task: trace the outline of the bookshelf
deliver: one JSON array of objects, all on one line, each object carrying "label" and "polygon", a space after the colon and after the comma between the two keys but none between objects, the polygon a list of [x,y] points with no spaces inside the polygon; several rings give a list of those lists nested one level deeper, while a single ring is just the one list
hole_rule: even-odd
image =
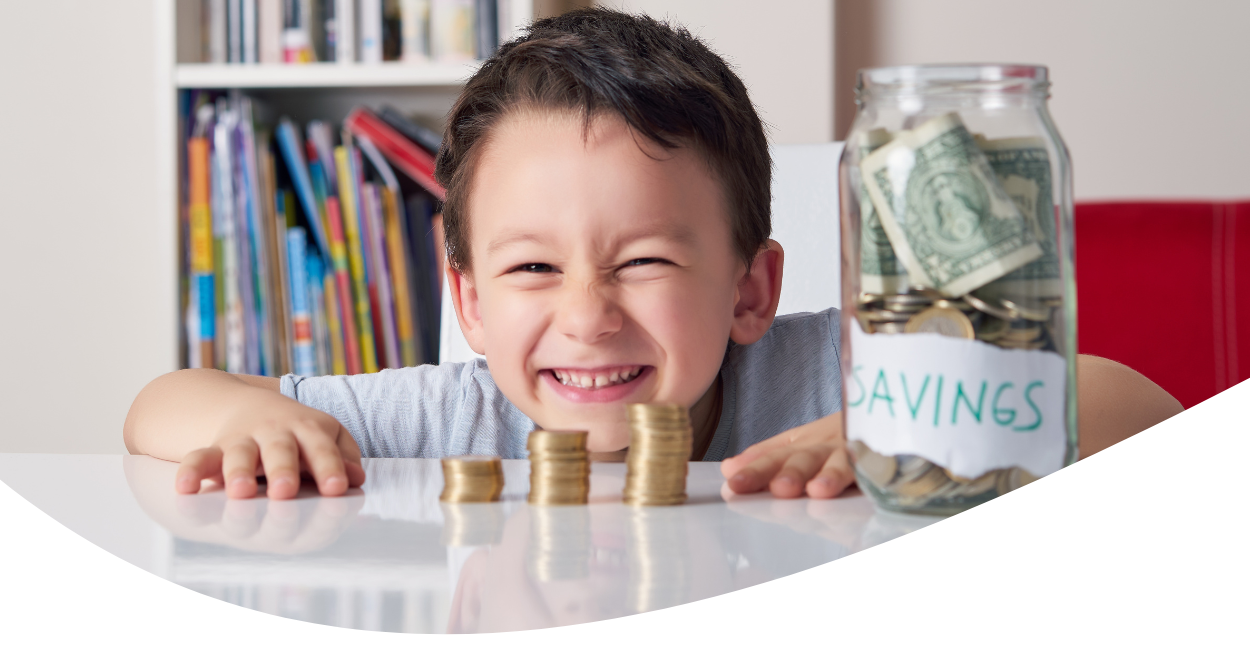
[{"label": "bookshelf", "polygon": [[[272,125],[285,116],[301,125],[318,118],[338,126],[354,107],[389,105],[406,114],[421,116],[428,127],[438,129],[465,81],[476,71],[480,61],[415,63],[409,62],[277,64],[203,64],[203,0],[153,0],[156,39],[157,119],[157,169],[160,176],[156,185],[161,240],[170,244],[164,257],[170,279],[177,279],[182,246],[178,224],[182,210],[180,193],[182,136],[179,132],[178,93],[193,89],[218,90],[239,89],[254,100],[255,115],[261,123]],[[182,318],[178,283],[170,282],[166,306],[170,336],[163,344],[177,368],[184,363]],[[541,0],[499,0],[512,24],[511,33],[500,34],[503,41],[534,19],[537,10],[546,13]]]}]

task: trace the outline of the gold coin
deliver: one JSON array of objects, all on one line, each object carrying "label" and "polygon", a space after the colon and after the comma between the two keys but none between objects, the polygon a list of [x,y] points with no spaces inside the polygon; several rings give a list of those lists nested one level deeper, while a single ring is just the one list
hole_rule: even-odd
[{"label": "gold coin", "polygon": [[877,453],[860,444],[864,452],[855,454],[855,461],[856,469],[875,485],[879,487],[887,486],[893,480],[898,468],[897,460],[892,456],[885,456]]},{"label": "gold coin", "polygon": [[963,312],[950,308],[935,308],[927,309],[917,314],[907,321],[904,332],[909,333],[935,333],[946,336],[972,340],[976,334],[971,322]]},{"label": "gold coin", "polygon": [[997,299],[1001,305],[1017,314],[1021,318],[1031,321],[1038,322],[1049,320],[1051,308],[1046,306],[1033,306],[1022,302],[1014,301],[1004,298]]},{"label": "gold coin", "polygon": [[982,312],[1005,321],[1011,321],[1017,319],[1019,315],[1014,312],[994,303],[983,300],[972,294],[967,294],[961,298],[978,311]]}]

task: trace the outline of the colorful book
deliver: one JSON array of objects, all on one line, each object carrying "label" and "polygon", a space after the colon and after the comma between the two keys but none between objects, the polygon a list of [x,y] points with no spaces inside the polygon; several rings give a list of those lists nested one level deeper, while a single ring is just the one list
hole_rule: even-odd
[{"label": "colorful book", "polygon": [[286,281],[285,237],[279,234],[278,221],[285,225],[285,217],[279,207],[280,199],[276,187],[276,172],[272,152],[268,145],[268,138],[262,137],[259,142],[267,143],[257,149],[257,160],[260,177],[262,213],[270,267],[269,284],[270,309],[272,317],[270,324],[273,353],[272,375],[278,376],[289,373],[293,366],[290,340],[287,335],[288,331],[289,300]]},{"label": "colorful book", "polygon": [[324,294],[324,285],[325,269],[320,256],[310,251],[306,256],[308,293],[317,375],[327,375],[332,373],[332,357],[330,351],[328,327],[326,323],[326,310]]},{"label": "colorful book", "polygon": [[287,244],[292,303],[292,318],[294,341],[294,373],[303,376],[313,376],[317,374],[308,283],[308,268],[306,259],[307,243],[305,232],[302,227],[293,227],[287,231]]},{"label": "colorful book", "polygon": [[[357,140],[362,151],[385,184],[378,203],[381,215],[378,231],[384,235],[390,292],[394,306],[394,323],[400,358],[404,366],[416,366],[420,348],[417,343],[413,322],[417,318],[413,311],[415,306],[407,276],[407,262],[410,257],[408,253],[407,239],[401,237],[399,224],[405,220],[402,215],[402,207],[397,199],[401,193],[398,179],[385,159],[369,138],[361,136]],[[386,196],[393,197],[389,208],[385,200]],[[392,236],[391,219],[395,222]]]},{"label": "colorful book", "polygon": [[378,367],[373,335],[374,330],[367,283],[357,200],[351,156],[347,149],[341,146],[334,149],[339,181],[339,197],[348,257],[353,284],[353,298],[356,308],[357,331],[359,336],[362,368],[365,373],[375,373]]},{"label": "colorful book", "polygon": [[276,138],[300,205],[308,219],[309,227],[314,237],[316,245],[322,253],[328,253],[329,247],[316,205],[307,164],[304,155],[304,149],[298,132],[290,120],[283,118],[276,131]]},{"label": "colorful book", "polygon": [[358,137],[362,136],[369,139],[393,166],[415,181],[423,188],[440,201],[445,199],[446,192],[434,177],[434,158],[429,152],[413,143],[365,108],[358,107],[350,112],[344,123],[345,128]]},{"label": "colorful book", "polygon": [[343,375],[347,373],[346,364],[344,335],[342,330],[341,311],[338,300],[337,281],[335,271],[328,265],[323,276],[323,282],[326,316],[326,321],[329,332],[331,363],[331,372],[335,375]]},{"label": "colorful book", "polygon": [[233,158],[231,142],[236,120],[233,112],[229,111],[224,100],[219,100],[217,106],[217,121],[214,128],[214,170],[213,179],[217,201],[214,206],[214,228],[221,242],[222,263],[221,268],[224,277],[217,279],[222,288],[225,322],[225,370],[231,373],[245,373],[245,338],[243,304],[240,294],[239,255],[239,238],[236,200],[233,182]]},{"label": "colorful book", "polygon": [[339,307],[342,332],[345,373],[357,374],[363,371],[360,349],[360,343],[353,308],[351,278],[341,216],[337,197],[327,197],[327,220],[330,232],[332,263],[335,280],[335,293]]},{"label": "colorful book", "polygon": [[366,184],[364,196],[368,201],[365,213],[369,221],[369,238],[371,269],[371,276],[376,279],[376,291],[379,310],[377,315],[381,322],[383,349],[385,351],[386,367],[399,368],[403,366],[397,332],[390,269],[385,243],[385,234],[381,194],[376,184]]},{"label": "colorful book", "polygon": [[190,262],[191,271],[194,318],[197,332],[189,340],[189,347],[192,341],[196,344],[194,352],[189,351],[189,366],[193,368],[202,367],[212,367],[215,361],[213,352],[215,317],[212,219],[209,201],[209,173],[210,157],[208,140],[201,135],[190,138],[187,144],[187,159],[189,182],[189,211],[191,250]]},{"label": "colorful book", "polygon": [[400,343],[400,353],[403,366],[407,367],[419,365],[423,355],[419,348],[420,341],[415,336],[413,303],[410,285],[408,268],[410,264],[405,245],[406,239],[402,234],[398,194],[391,188],[385,186],[382,190],[382,205],[391,276],[395,287],[394,291],[397,335]]}]

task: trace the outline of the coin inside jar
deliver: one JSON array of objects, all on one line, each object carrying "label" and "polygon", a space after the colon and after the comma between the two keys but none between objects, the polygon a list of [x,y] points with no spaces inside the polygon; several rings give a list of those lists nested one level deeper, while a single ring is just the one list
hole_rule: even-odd
[{"label": "coin inside jar", "polygon": [[946,336],[972,340],[976,334],[972,323],[964,313],[953,308],[935,308],[927,309],[917,314],[907,321],[904,332],[909,333],[935,333]]}]

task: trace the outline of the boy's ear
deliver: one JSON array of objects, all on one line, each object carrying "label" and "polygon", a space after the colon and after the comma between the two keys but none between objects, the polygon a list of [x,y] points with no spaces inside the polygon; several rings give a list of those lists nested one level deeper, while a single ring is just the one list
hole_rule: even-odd
[{"label": "boy's ear", "polygon": [[453,304],[460,327],[471,349],[479,355],[485,355],[484,348],[484,337],[478,295],[471,278],[456,271],[448,263],[445,267],[445,275],[447,279]]},{"label": "boy's ear", "polygon": [[732,327],[729,335],[733,341],[742,345],[752,344],[760,339],[771,325],[776,314],[781,291],[784,256],[784,249],[774,240],[770,239],[756,256],[751,266],[738,281]]}]

